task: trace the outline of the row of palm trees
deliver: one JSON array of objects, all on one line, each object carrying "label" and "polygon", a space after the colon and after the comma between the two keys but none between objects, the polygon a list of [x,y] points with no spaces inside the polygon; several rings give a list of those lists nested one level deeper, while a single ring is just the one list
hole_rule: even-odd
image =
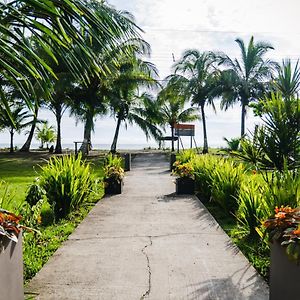
[{"label": "row of palm trees", "polygon": [[[40,107],[46,107],[52,111],[56,118],[57,128],[55,152],[61,154],[61,124],[64,112],[69,108],[73,116],[84,124],[82,151],[86,153],[90,143],[96,117],[110,113],[116,120],[116,128],[111,148],[112,153],[116,151],[119,130],[122,123],[136,124],[145,132],[146,136],[160,139],[165,126],[170,126],[172,138],[172,150],[174,150],[174,125],[179,122],[187,122],[202,119],[204,143],[202,152],[208,152],[208,144],[205,114],[205,107],[210,104],[215,110],[214,99],[221,97],[221,108],[227,109],[238,101],[241,105],[241,136],[245,135],[245,116],[250,103],[275,90],[279,90],[286,96],[294,95],[298,91],[300,83],[300,73],[297,64],[293,70],[290,61],[285,61],[282,66],[264,57],[273,48],[270,44],[262,42],[255,43],[252,36],[247,47],[241,39],[236,40],[242,56],[238,59],[233,59],[223,53],[201,52],[197,50],[187,50],[179,61],[174,64],[173,73],[167,77],[163,85],[159,84],[158,72],[155,66],[146,59],[150,53],[150,46],[140,37],[140,30],[128,13],[116,11],[104,3],[93,0],[87,1],[75,0],[58,2],[47,0],[47,5],[42,1],[27,1],[15,0],[0,5],[0,46],[3,50],[0,54],[0,107],[1,111],[0,128],[9,128],[11,135],[11,152],[14,132],[27,126],[31,126],[27,139],[20,151],[28,151],[35,131]],[[12,55],[7,53],[13,45]]]},{"label": "row of palm trees", "polygon": [[[245,137],[246,129],[245,119],[247,110],[252,103],[262,98],[267,97],[272,93],[281,93],[286,99],[297,95],[300,87],[300,71],[298,67],[298,62],[293,68],[290,60],[284,60],[281,65],[265,57],[268,51],[274,49],[269,43],[263,42],[259,42],[255,43],[252,36],[247,46],[242,39],[235,39],[240,51],[240,58],[231,58],[224,53],[202,52],[193,49],[185,51],[181,59],[173,65],[174,73],[167,77],[167,85],[164,89],[172,89],[178,91],[176,95],[181,94],[185,100],[190,102],[192,106],[199,108],[202,121],[203,133],[203,153],[208,153],[207,129],[205,115],[205,106],[210,105],[215,111],[214,99],[220,98],[221,109],[227,110],[238,102],[241,107],[241,137]],[[171,128],[177,121],[177,120],[171,126]]]}]

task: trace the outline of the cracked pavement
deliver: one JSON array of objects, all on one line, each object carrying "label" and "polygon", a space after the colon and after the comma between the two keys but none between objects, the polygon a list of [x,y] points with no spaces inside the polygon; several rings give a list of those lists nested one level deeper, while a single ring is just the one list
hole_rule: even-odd
[{"label": "cracked pavement", "polygon": [[169,165],[163,154],[139,154],[132,163],[132,170],[126,174],[123,194],[104,198],[97,204],[86,218],[31,282],[27,286],[26,291],[36,295],[36,299],[137,299],[203,299],[207,300],[224,299],[251,299],[255,300],[268,299],[268,286],[249,264],[197,198],[189,195],[174,196],[175,186],[168,170]]}]

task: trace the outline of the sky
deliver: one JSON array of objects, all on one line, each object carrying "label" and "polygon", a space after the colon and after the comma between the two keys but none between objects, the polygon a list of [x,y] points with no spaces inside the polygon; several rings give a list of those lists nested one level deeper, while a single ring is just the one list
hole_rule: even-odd
[{"label": "sky", "polygon": [[[161,79],[172,73],[173,55],[177,61],[185,50],[194,48],[203,51],[211,50],[216,51],[223,51],[231,57],[239,57],[238,47],[234,40],[239,37],[247,43],[253,34],[255,41],[266,41],[272,44],[275,49],[269,52],[268,57],[280,62],[285,58],[291,58],[294,63],[300,56],[300,30],[298,26],[298,22],[300,7],[300,0],[286,0],[283,5],[282,0],[253,0],[249,1],[231,0],[188,0],[184,1],[172,0],[108,0],[107,2],[119,10],[126,10],[133,14],[136,22],[144,31],[143,37],[151,45],[152,51],[150,60],[157,65]],[[239,136],[240,130],[240,109],[238,105],[225,112],[219,110],[219,102],[216,100],[217,114],[210,108],[206,108],[208,140],[210,146],[219,146],[224,145],[223,137],[229,138]],[[114,119],[109,117],[96,120],[95,132],[92,138],[93,144],[111,144],[116,123]],[[62,133],[62,141],[64,145],[83,140],[83,125],[70,118],[67,111],[63,120]],[[147,144],[154,146],[155,142],[146,140],[142,131],[135,127],[128,126],[126,131],[124,125],[120,133],[119,144]],[[196,121],[196,143],[201,146],[203,140],[201,121]],[[246,122],[247,129],[251,131],[259,120],[254,117],[249,110]],[[49,120],[50,124],[55,125],[55,120],[49,111],[42,111],[40,117]],[[0,135],[0,145],[9,142],[9,135],[3,131]],[[23,133],[15,138],[17,144],[23,143],[26,138]]]}]

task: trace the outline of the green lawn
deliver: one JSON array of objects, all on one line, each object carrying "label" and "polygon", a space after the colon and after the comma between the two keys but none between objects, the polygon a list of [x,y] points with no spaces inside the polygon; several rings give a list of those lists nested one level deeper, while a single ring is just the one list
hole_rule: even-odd
[{"label": "green lawn", "polygon": [[[46,163],[49,158],[50,158],[50,154],[46,152],[41,152],[21,153],[17,152],[12,154],[8,153],[0,153],[0,181],[3,181],[8,184],[8,190],[11,197],[13,197],[15,203],[23,202],[29,185],[31,184],[38,175],[40,170],[40,166]],[[101,157],[103,157],[103,153],[99,155],[95,155],[88,158],[88,162],[90,162],[94,175],[102,177]],[[4,191],[2,187],[2,191],[0,188],[0,198]]]},{"label": "green lawn", "polygon": [[[76,227],[84,218],[92,208],[95,203],[87,203],[75,211],[74,211],[66,218],[59,221],[58,223],[38,226],[40,234],[33,232],[24,232],[23,247],[24,271],[24,276],[25,282],[31,279],[42,267],[61,244],[62,242],[66,240]],[[50,157],[49,153],[43,152],[21,153],[12,153],[14,154],[0,152],[0,181],[6,181],[0,187],[0,200],[5,191],[6,184],[8,185],[9,199],[13,199],[14,204],[8,207],[16,207],[24,201],[28,187],[39,174],[40,166],[47,163]],[[103,153],[95,153],[86,160],[91,164],[92,175],[101,179],[103,176],[103,169],[102,165],[103,157]],[[96,197],[93,202],[97,202],[103,195],[103,188],[100,182]]]}]

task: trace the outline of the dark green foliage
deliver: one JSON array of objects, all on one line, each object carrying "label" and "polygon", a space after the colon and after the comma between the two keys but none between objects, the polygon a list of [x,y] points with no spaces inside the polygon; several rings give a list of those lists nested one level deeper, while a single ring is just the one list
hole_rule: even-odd
[{"label": "dark green foliage", "polygon": [[54,210],[55,218],[58,220],[68,215],[70,211],[76,209],[85,202],[88,202],[90,194],[93,190],[94,182],[93,178],[90,173],[90,166],[84,162],[80,155],[76,158],[75,156],[53,157],[49,160],[48,164],[42,167],[42,171],[40,177],[40,185],[44,190],[48,201]]},{"label": "dark green foliage", "polygon": [[38,201],[42,199],[44,195],[44,191],[43,190],[39,184],[37,180],[36,182],[35,182],[29,186],[29,187],[25,200],[30,206],[32,206],[36,205]]},{"label": "dark green foliage", "polygon": [[279,95],[272,94],[270,98],[266,98],[262,100],[256,105],[254,106],[256,114],[262,117],[264,123],[256,132],[254,140],[255,147],[258,148],[261,154],[258,160],[262,167],[276,169],[283,173],[285,166],[289,169],[291,169],[299,167],[300,161],[300,103],[299,99],[292,98],[288,99],[284,99]]}]

